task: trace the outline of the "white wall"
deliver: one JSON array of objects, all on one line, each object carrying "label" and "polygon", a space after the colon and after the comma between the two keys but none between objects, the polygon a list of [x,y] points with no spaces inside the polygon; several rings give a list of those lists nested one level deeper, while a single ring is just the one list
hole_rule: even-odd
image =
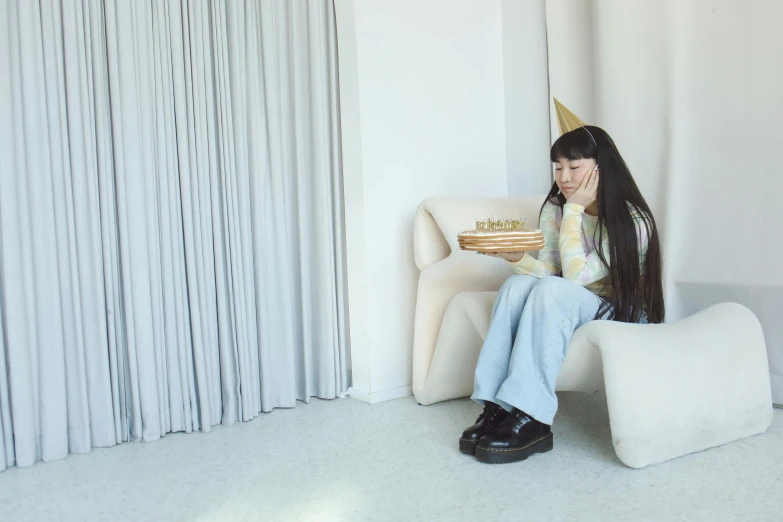
[{"label": "white wall", "polygon": [[549,151],[551,143],[549,137],[549,108],[552,103],[549,96],[547,53],[546,12],[544,0],[502,0],[502,9],[505,109],[506,154],[508,178],[508,195],[514,197],[548,193],[552,183]]},{"label": "white wall", "polygon": [[[546,76],[536,72],[544,69],[545,29],[542,23],[543,2],[528,3],[539,24],[504,24],[503,10],[508,7],[516,19],[526,20],[518,6],[499,0],[400,0],[391,3],[363,0],[336,0],[340,68],[352,356],[354,383],[353,397],[372,402],[410,394],[413,317],[418,274],[412,255],[412,219],[419,202],[430,196],[502,196],[540,190],[549,183],[548,158],[530,160],[526,156],[545,146],[539,135],[549,127],[545,108],[526,115],[529,95],[546,103]],[[522,69],[530,71],[529,83],[516,71],[506,80],[505,47],[515,56],[525,56],[525,33],[529,34],[530,49],[540,56],[523,60]],[[514,147],[507,148],[507,133],[514,138]],[[510,163],[514,164],[511,175],[521,177],[510,182]],[[515,101],[506,107],[509,93]]]},{"label": "white wall", "polygon": [[689,223],[672,248],[677,250],[679,263],[673,268],[674,296],[683,315],[709,303],[704,297],[709,296],[716,301],[737,301],[751,308],[761,320],[769,353],[775,403],[783,404],[783,272],[780,268],[783,257],[783,232],[779,208],[783,185],[780,152],[783,141],[783,35],[778,28],[783,16],[783,3],[778,0],[756,0],[752,2],[710,1],[700,0],[678,8],[678,50],[679,71],[674,79],[677,102],[684,112],[674,137],[677,145],[674,189],[681,195],[681,223]]},{"label": "white wall", "polygon": [[[783,38],[775,25],[783,16],[783,3],[775,0],[744,2],[709,0],[680,1],[568,0],[522,1],[435,0],[384,2],[337,0],[346,204],[354,395],[372,401],[409,393],[412,320],[417,274],[411,256],[411,218],[418,201],[429,196],[525,195],[540,192],[549,185],[550,175],[539,99],[552,109],[541,68],[548,66],[550,91],[585,120],[607,128],[618,144],[659,221],[664,249],[669,319],[674,320],[718,300],[734,300],[750,306],[761,319],[767,339],[777,402],[783,402],[783,330],[777,318],[783,313],[783,275],[774,262],[782,257],[776,200],[783,191],[775,150],[783,140],[783,70],[776,65],[783,54]],[[548,62],[540,49],[548,42]],[[540,21],[543,10],[546,15],[546,33]]]},{"label": "white wall", "polygon": [[[783,256],[783,235],[777,210],[783,182],[776,152],[783,141],[783,69],[779,65],[783,50],[783,35],[775,26],[783,17],[783,2],[772,0],[737,2],[730,0],[707,0],[648,2],[620,0],[550,0],[547,4],[551,92],[587,121],[604,127],[614,138],[657,217],[663,239],[668,315],[672,321],[718,301],[737,301],[750,307],[761,320],[769,350],[775,402],[783,403],[783,329],[779,319],[783,314],[783,271],[776,268]],[[576,78],[590,77],[592,107],[568,71],[579,71]]]},{"label": "white wall", "polygon": [[[547,34],[550,95],[558,99],[584,121],[591,123],[595,121],[595,106],[593,66],[593,26],[591,22],[590,0],[547,0],[545,4],[545,21]],[[554,109],[554,104],[550,101],[547,106],[550,112],[551,130],[551,143],[559,136]]]}]

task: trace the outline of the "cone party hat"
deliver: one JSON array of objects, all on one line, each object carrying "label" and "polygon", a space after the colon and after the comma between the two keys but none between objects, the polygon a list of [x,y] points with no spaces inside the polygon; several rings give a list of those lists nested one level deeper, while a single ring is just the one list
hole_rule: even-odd
[{"label": "cone party hat", "polygon": [[558,128],[560,135],[584,126],[586,124],[578,117],[561,103],[557,98],[553,98],[555,106]]}]

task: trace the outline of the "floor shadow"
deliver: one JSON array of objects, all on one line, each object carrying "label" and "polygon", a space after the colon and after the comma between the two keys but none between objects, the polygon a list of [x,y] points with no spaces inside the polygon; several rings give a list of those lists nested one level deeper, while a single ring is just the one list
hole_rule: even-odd
[{"label": "floor shadow", "polygon": [[612,442],[611,432],[606,397],[604,393],[596,393],[592,394],[572,392],[558,393],[559,409],[552,429],[557,433],[560,429],[577,445],[584,446],[587,452],[592,452],[596,458],[622,467],[621,462],[616,455]]}]

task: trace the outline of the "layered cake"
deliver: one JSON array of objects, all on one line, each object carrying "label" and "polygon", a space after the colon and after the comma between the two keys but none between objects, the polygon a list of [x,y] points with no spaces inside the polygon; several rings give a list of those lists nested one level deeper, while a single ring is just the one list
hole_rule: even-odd
[{"label": "layered cake", "polygon": [[481,252],[513,252],[541,250],[544,246],[544,240],[543,233],[538,229],[525,229],[523,220],[496,220],[490,219],[476,222],[476,229],[462,232],[458,236],[460,249]]}]

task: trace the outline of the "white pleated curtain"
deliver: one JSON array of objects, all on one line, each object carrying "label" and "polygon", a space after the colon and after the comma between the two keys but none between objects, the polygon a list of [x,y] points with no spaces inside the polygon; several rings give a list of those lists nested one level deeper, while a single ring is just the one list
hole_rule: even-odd
[{"label": "white pleated curtain", "polygon": [[347,389],[348,383],[335,25],[332,1],[70,0],[3,0],[0,9],[0,338],[0,467],[24,466],[130,440],[153,441],[170,431],[208,430],[217,423],[229,424],[315,396],[332,399]]}]

